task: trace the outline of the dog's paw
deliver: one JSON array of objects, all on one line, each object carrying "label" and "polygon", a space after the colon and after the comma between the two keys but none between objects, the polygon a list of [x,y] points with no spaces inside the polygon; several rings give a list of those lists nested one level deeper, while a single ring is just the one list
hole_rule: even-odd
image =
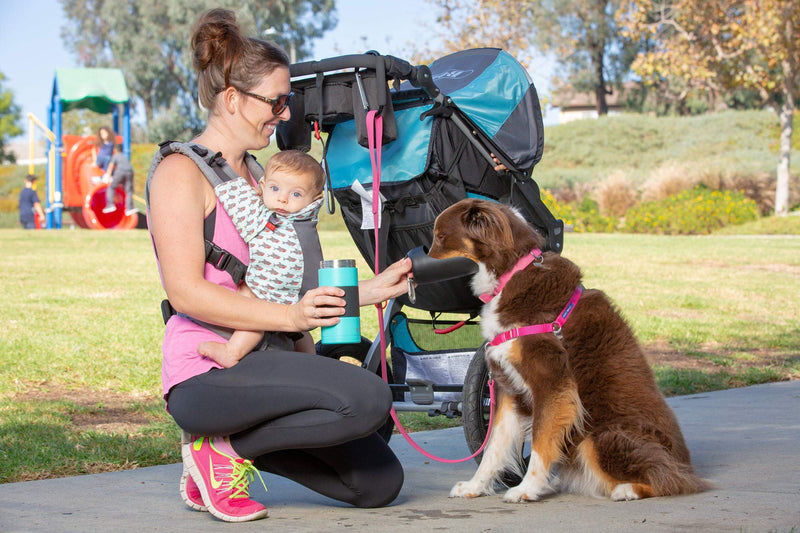
[{"label": "dog's paw", "polygon": [[468,481],[462,481],[457,483],[450,491],[449,497],[454,498],[458,497],[465,498],[473,498],[491,494],[491,491],[484,486],[472,480]]},{"label": "dog's paw", "polygon": [[613,501],[628,501],[641,499],[635,491],[632,484],[628,483],[621,483],[616,486],[612,491],[610,496]]},{"label": "dog's paw", "polygon": [[544,496],[553,492],[552,488],[546,483],[544,484],[526,481],[515,487],[510,488],[503,497],[503,501],[507,503],[519,503],[525,501],[538,501]]}]

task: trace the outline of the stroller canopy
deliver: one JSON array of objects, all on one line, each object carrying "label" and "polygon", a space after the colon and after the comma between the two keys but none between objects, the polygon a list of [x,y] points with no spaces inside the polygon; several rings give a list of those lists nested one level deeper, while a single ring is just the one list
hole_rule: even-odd
[{"label": "stroller canopy", "polygon": [[538,99],[527,71],[509,54],[499,49],[485,48],[458,52],[436,60],[430,67],[434,81],[443,93],[451,97],[461,110],[477,124],[520,169],[530,170],[541,159],[543,144],[541,140],[541,112]]},{"label": "stroller canopy", "polygon": [[[461,51],[436,60],[430,66],[434,82],[504,153],[518,168],[528,173],[542,157],[543,143],[541,112],[536,92],[526,70],[507,52],[493,47]],[[429,115],[420,121],[420,115],[432,106],[402,108],[403,92],[412,88],[406,81],[399,92],[393,92],[398,139],[382,147],[383,182],[401,182],[411,179],[425,171],[428,160],[433,120]],[[366,149],[357,143],[355,122],[339,123],[330,138],[327,159],[330,170],[333,190],[348,187],[356,180],[366,185],[372,181],[371,165]]]}]

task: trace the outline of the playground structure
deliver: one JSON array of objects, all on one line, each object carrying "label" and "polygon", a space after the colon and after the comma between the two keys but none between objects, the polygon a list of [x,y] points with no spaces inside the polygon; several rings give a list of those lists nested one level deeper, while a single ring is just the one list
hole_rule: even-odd
[{"label": "playground structure", "polygon": [[102,179],[103,171],[95,165],[95,135],[64,135],[62,129],[62,113],[75,109],[88,109],[101,114],[111,114],[116,143],[122,144],[125,155],[130,159],[130,109],[128,93],[122,72],[118,69],[88,68],[56,68],[46,127],[30,113],[31,129],[31,150],[33,146],[34,127],[41,128],[48,140],[48,156],[45,198],[46,229],[61,229],[63,211],[67,211],[78,226],[93,229],[129,229],[137,227],[139,217],[137,213],[126,215],[124,207],[125,201],[124,191],[120,187],[115,194],[116,211],[103,213],[106,203],[106,190],[108,186]]}]

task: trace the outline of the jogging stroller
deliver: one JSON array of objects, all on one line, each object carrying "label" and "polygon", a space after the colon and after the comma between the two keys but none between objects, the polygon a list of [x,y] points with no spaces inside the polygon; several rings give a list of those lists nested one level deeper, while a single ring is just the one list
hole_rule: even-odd
[{"label": "jogging stroller", "polygon": [[[309,150],[314,136],[323,143],[323,159],[328,178],[326,197],[330,213],[338,200],[344,222],[362,256],[373,270],[382,269],[417,248],[431,246],[434,218],[451,204],[468,197],[479,197],[513,205],[546,240],[548,250],[562,251],[563,222],[554,218],[540,199],[539,188],[529,175],[543,152],[543,124],[538,96],[524,68],[509,54],[496,48],[464,50],[438,59],[429,66],[414,66],[400,59],[371,52],[290,65],[292,90],[291,119],[277,127],[278,148]],[[415,293],[389,301],[383,318],[387,342],[391,343],[391,383],[396,411],[422,411],[432,415],[461,416],[467,441],[473,452],[481,446],[488,426],[488,372],[484,359],[484,344],[476,318],[482,304],[469,290],[469,275],[419,287]],[[356,357],[369,371],[380,372],[382,347],[379,338],[359,345],[321,346],[323,355]],[[406,317],[403,307],[430,312],[430,320]],[[465,314],[467,320],[440,320],[441,313]],[[387,440],[394,427],[390,418],[382,433]],[[495,172],[496,159],[508,170]]]}]

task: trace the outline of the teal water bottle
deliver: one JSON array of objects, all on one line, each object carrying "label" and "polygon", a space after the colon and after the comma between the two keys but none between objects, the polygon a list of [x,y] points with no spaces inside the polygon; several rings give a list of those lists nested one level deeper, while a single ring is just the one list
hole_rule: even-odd
[{"label": "teal water bottle", "polygon": [[345,291],[344,299],[346,303],[345,314],[341,316],[338,324],[321,328],[321,344],[353,344],[361,342],[360,321],[360,312],[358,288],[358,275],[354,260],[348,259],[346,260],[325,260],[321,262],[319,272],[319,286],[331,286],[340,288]]}]

